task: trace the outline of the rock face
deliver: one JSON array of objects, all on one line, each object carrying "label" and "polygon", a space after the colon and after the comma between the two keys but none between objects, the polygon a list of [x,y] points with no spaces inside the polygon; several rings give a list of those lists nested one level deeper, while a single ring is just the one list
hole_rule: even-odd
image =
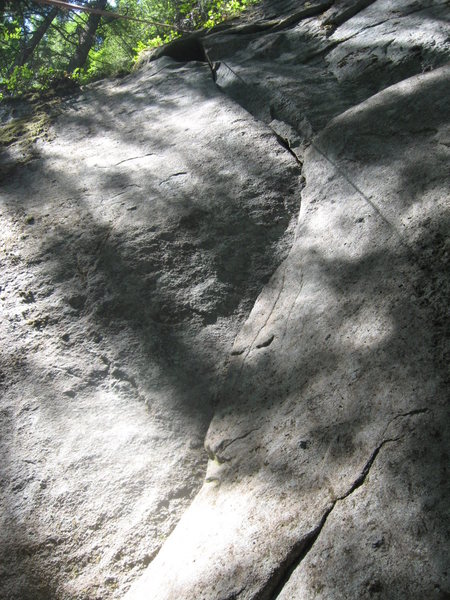
[{"label": "rock face", "polygon": [[83,96],[72,99],[49,131],[50,140],[37,142],[34,158],[3,180],[1,209],[3,233],[2,280],[2,444],[2,598],[87,598],[120,597],[128,582],[150,561],[202,484],[207,460],[203,445],[233,339],[262,286],[290,249],[301,189],[299,164],[277,141],[270,130],[217,90],[205,65],[173,66],[172,61],[164,60],[122,81],[93,86]]},{"label": "rock face", "polygon": [[[448,540],[448,444],[445,346],[450,125],[447,8],[444,2],[339,1],[333,2],[263,2],[250,17],[201,38],[215,67],[215,83],[206,63],[179,63],[164,55],[123,80],[97,84],[71,99],[22,170],[10,171],[2,186],[2,370],[2,598],[125,598],[131,600],[446,598],[450,592],[446,560]],[[17,147],[10,147],[4,163],[17,160]]]}]

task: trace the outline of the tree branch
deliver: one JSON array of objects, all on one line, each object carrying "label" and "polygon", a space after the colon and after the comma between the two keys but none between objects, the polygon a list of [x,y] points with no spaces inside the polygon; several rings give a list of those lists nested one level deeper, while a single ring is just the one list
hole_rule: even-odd
[{"label": "tree branch", "polygon": [[55,6],[63,10],[88,12],[89,13],[112,18],[129,20],[148,24],[167,28],[178,31],[182,33],[188,33],[190,32],[177,27],[177,26],[139,18],[121,14],[115,13],[96,8],[84,7],[79,5],[71,4],[62,0],[34,0],[37,4]]}]

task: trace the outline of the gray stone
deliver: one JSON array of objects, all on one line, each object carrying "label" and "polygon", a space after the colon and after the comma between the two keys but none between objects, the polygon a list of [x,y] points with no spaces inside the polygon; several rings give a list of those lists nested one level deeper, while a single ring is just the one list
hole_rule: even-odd
[{"label": "gray stone", "polygon": [[[266,0],[242,19],[198,36],[217,68],[215,85],[207,63],[147,57],[138,71],[120,81],[99,82],[73,97],[22,167],[3,180],[1,220],[3,230],[1,302],[2,416],[2,593],[6,598],[166,600],[396,598],[446,598],[450,589],[445,553],[448,542],[448,452],[445,335],[448,288],[449,93],[450,81],[447,6],[443,1],[375,0],[300,3]],[[14,164],[21,149],[14,144],[3,163]]]},{"label": "gray stone", "polygon": [[[268,123],[273,119],[284,121],[308,137],[308,131],[318,132],[334,117],[385,88],[408,77],[437,68],[448,62],[450,53],[447,3],[439,0],[428,0],[424,2],[377,0],[361,11],[361,7],[368,2],[338,2],[320,17],[301,20],[294,26],[281,31],[247,36],[245,40],[236,35],[214,34],[205,38],[205,44],[212,59],[221,63],[217,73],[217,82],[220,87],[259,118]],[[326,16],[356,13],[347,20],[338,19],[340,26],[331,28]],[[305,122],[310,124],[305,133]]]},{"label": "gray stone", "polygon": [[178,66],[165,59],[119,82],[105,82],[87,88],[83,98],[70,99],[48,134],[53,139],[37,141],[33,160],[20,167],[3,181],[1,198],[2,250],[1,333],[2,413],[2,455],[1,598],[27,599],[120,597],[127,585],[151,560],[201,485],[207,460],[203,445],[233,338],[261,288],[289,249],[299,204],[300,170],[293,157],[279,144],[270,130],[217,90],[205,65]]},{"label": "gray stone", "polygon": [[[378,594],[382,598],[429,597],[450,585],[443,574],[446,534],[440,517],[449,484],[441,477],[448,446],[441,450],[429,438],[441,439],[445,410],[444,367],[436,343],[446,308],[440,287],[446,273],[442,262],[423,260],[424,247],[444,258],[440,248],[447,232],[445,214],[448,184],[448,147],[436,142],[445,134],[448,118],[449,68],[445,68],[401,82],[340,116],[312,141],[303,162],[306,181],[296,238],[289,256],[260,295],[235,342],[223,398],[210,425],[205,443],[210,457],[205,484],[172,535],[126,600],[192,598],[273,598],[288,580],[280,598],[329,597],[360,598]],[[384,532],[400,533],[402,524],[408,529],[401,541],[382,551],[383,561],[359,548],[374,531],[383,532],[371,543],[382,546]],[[343,577],[340,549],[349,546],[359,559]],[[400,546],[412,547],[418,534],[417,550],[400,552]],[[395,507],[391,527],[387,506]],[[365,496],[360,509],[357,504],[358,495]],[[341,522],[350,523],[344,531],[338,529]],[[376,509],[368,513],[373,496]],[[319,550],[335,546],[332,554]],[[419,507],[429,507],[422,518]],[[370,520],[366,538],[361,533]],[[434,491],[428,491],[426,476]],[[326,524],[324,542],[320,535]]]}]

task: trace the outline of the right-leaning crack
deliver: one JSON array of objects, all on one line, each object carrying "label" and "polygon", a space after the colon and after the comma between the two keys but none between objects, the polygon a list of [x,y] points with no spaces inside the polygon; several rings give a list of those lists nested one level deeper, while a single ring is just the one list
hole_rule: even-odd
[{"label": "right-leaning crack", "polygon": [[347,491],[342,495],[336,498],[325,512],[316,527],[304,537],[296,543],[284,560],[272,575],[267,583],[261,591],[255,596],[254,600],[275,600],[279,595],[294,571],[302,562],[313,547],[325,525],[326,521],[338,502],[342,501],[348,497],[365,482],[367,476],[375,460],[383,446],[392,442],[398,441],[401,438],[390,438],[382,441],[375,449],[370,456],[359,475]]}]

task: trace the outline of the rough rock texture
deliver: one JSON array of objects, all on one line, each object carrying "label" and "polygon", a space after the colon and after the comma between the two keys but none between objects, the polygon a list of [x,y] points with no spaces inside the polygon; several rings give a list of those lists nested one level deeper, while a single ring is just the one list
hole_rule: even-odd
[{"label": "rough rock texture", "polygon": [[[446,2],[377,1],[268,2],[257,7],[252,16],[202,37],[215,69],[215,84],[206,63],[181,64],[163,56],[122,81],[97,84],[71,100],[22,168],[3,179],[1,214],[4,231],[2,267],[2,426],[2,598],[119,598],[134,580],[125,600],[445,598],[450,594],[446,556],[448,541],[448,446],[445,340],[448,260],[449,120],[450,52]],[[13,145],[1,163],[14,165],[20,151]]]},{"label": "rough rock texture", "polygon": [[52,139],[35,143],[34,158],[3,179],[1,199],[2,245],[1,320],[2,454],[1,598],[118,598],[128,582],[150,561],[202,483],[207,458],[203,445],[233,338],[262,286],[289,249],[300,192],[299,167],[266,127],[216,89],[206,66],[190,65],[174,68],[172,61],[166,59],[124,80],[93,86],[82,96],[71,99],[47,134]]},{"label": "rough rock texture", "polygon": [[450,586],[445,566],[448,521],[442,519],[448,499],[446,417],[443,350],[439,343],[445,321],[444,271],[448,174],[448,128],[443,127],[450,72],[446,68],[399,83],[335,119],[310,145],[303,164],[306,181],[296,239],[289,256],[264,289],[235,342],[223,399],[209,427],[206,444],[210,457],[205,484],[179,525],[128,598],[274,598],[292,598],[439,597]]}]

